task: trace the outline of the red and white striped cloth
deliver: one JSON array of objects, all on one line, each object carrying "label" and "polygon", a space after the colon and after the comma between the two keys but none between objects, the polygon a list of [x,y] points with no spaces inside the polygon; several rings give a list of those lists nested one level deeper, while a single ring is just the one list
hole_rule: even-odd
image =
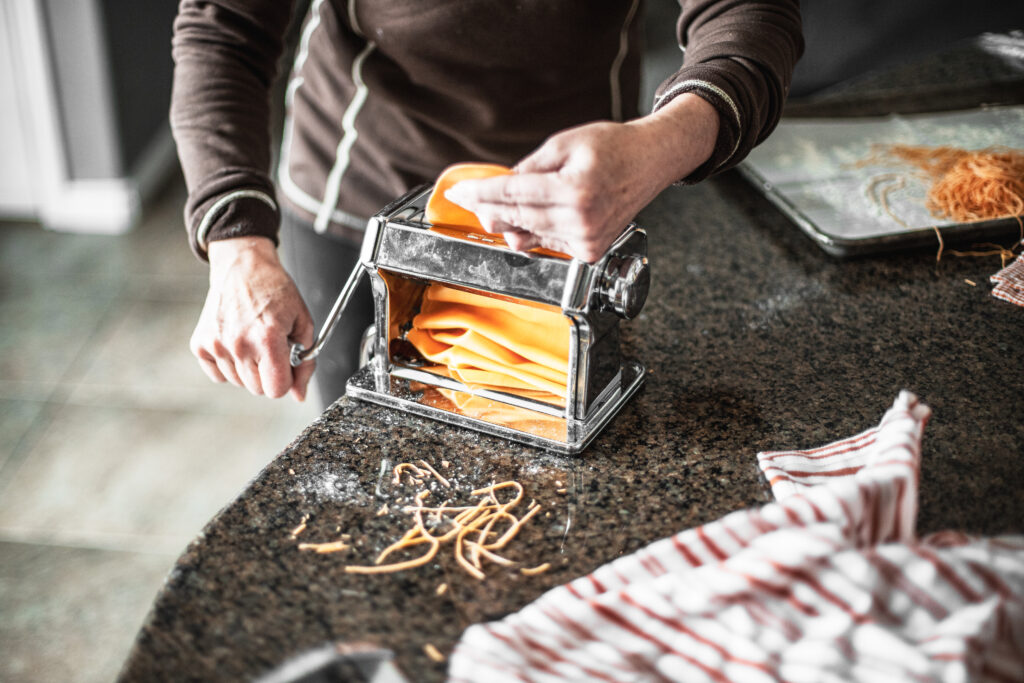
[{"label": "red and white striped cloth", "polygon": [[921,435],[930,411],[908,392],[902,392],[877,428],[818,450],[758,454],[778,498],[776,503],[735,513],[652,544],[550,592],[504,620],[469,627],[450,657],[450,681],[498,683],[504,681],[642,681],[791,682],[1024,680],[1024,537],[979,538],[953,532],[917,539],[914,534]]},{"label": "red and white striped cloth", "polygon": [[1009,265],[990,277],[991,282],[995,285],[992,291],[992,295],[1000,299],[1024,307],[1024,256],[1018,256]]}]

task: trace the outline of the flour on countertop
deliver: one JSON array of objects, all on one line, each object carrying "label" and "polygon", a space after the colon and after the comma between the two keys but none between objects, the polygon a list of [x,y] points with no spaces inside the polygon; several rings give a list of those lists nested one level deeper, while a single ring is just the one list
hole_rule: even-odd
[{"label": "flour on countertop", "polygon": [[295,483],[298,491],[306,498],[311,498],[317,501],[341,501],[363,505],[368,505],[372,497],[363,487],[356,472],[346,467],[332,467],[331,469],[316,473],[310,473],[304,476],[296,478]]}]

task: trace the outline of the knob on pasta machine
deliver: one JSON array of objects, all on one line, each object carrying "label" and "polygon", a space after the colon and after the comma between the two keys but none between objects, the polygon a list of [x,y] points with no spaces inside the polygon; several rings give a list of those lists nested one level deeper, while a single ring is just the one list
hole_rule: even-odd
[{"label": "knob on pasta machine", "polygon": [[622,318],[628,320],[635,318],[643,308],[648,294],[650,283],[650,271],[648,260],[645,256],[634,254],[616,255],[609,258],[602,276],[599,291],[600,300],[605,308],[612,311]]}]

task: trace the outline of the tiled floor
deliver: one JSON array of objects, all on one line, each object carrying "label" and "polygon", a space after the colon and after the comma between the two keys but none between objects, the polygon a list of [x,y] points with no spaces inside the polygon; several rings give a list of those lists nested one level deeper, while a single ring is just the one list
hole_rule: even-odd
[{"label": "tiled floor", "polygon": [[205,268],[188,252],[180,222],[185,189],[176,177],[152,206],[139,229],[118,238],[50,233],[33,224],[0,223],[0,681],[109,681],[114,678],[151,603],[176,557],[209,519],[319,413],[315,405],[253,397],[231,386],[210,384],[188,352],[188,340],[205,294]]}]

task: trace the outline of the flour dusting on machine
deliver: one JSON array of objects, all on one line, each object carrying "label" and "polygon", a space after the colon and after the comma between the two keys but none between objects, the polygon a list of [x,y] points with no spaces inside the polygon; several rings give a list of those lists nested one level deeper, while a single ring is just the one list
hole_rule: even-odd
[{"label": "flour dusting on machine", "polygon": [[[430,225],[424,211],[432,189],[427,185],[415,189],[378,212],[368,223],[359,263],[346,283],[314,345],[307,350],[296,344],[292,349],[293,366],[316,356],[338,321],[363,272],[371,278],[376,320],[364,337],[361,367],[347,383],[349,396],[566,454],[580,452],[642,386],[646,370],[640,362],[621,358],[619,319],[633,319],[643,307],[650,283],[646,233],[631,223],[600,260],[591,264],[541,249],[526,254],[507,248],[500,236]],[[548,356],[532,358],[530,346],[497,352],[503,360],[511,358],[510,373],[528,378],[533,371],[543,374],[544,390],[533,389],[513,377],[508,387],[476,379],[490,368],[487,362],[467,364],[466,357],[475,358],[480,346],[455,354],[435,340],[470,339],[489,345],[490,341],[475,334],[444,329],[444,303],[434,303],[435,293],[448,300],[494,303],[499,309],[480,309],[479,319],[500,325],[509,308],[561,323],[547,329],[517,318],[518,328],[559,350],[564,368],[539,366]],[[461,358],[448,368],[436,358]]]}]

